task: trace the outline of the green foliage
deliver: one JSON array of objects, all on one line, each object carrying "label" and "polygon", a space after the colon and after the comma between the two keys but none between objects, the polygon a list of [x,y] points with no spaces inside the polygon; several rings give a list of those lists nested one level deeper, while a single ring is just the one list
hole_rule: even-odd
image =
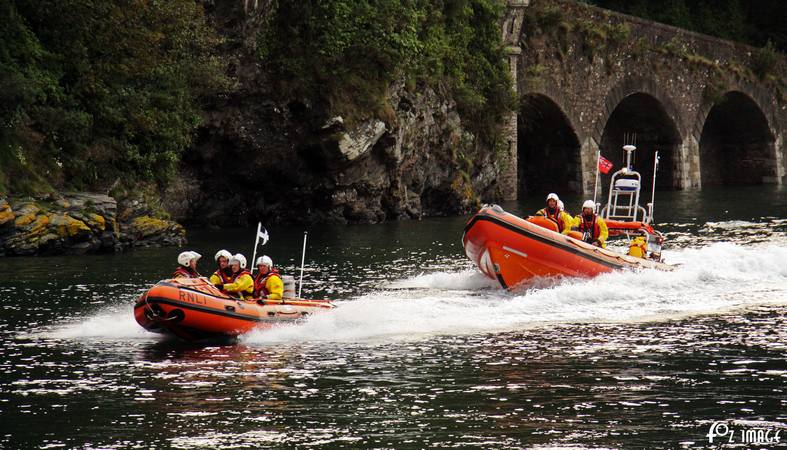
[{"label": "green foliage", "polygon": [[663,52],[669,55],[680,57],[685,56],[686,52],[685,48],[681,42],[677,37],[673,37],[673,38],[662,46]]},{"label": "green foliage", "polygon": [[297,2],[279,0],[272,3],[272,14],[264,31],[258,38],[259,56],[282,98],[298,98],[318,105],[323,113],[340,114],[351,123],[372,116],[385,117],[387,88],[397,79],[405,78],[409,90],[421,85],[448,90],[456,100],[462,118],[482,136],[493,140],[497,128],[512,102],[511,84],[504,58],[499,22],[504,9],[503,2],[495,0],[413,0],[402,2],[397,0],[306,0]]},{"label": "green foliage", "polygon": [[654,9],[654,19],[661,22],[668,23],[675,26],[689,30],[694,29],[693,18],[692,14],[687,5],[685,0],[667,0],[662,3],[661,7]]},{"label": "green foliage", "polygon": [[215,52],[220,40],[206,23],[201,6],[190,0],[108,2],[101,0],[13,0],[0,6],[0,88],[4,106],[0,112],[3,126],[0,137],[0,152],[6,160],[16,147],[26,156],[11,168],[3,167],[10,188],[28,190],[15,181],[26,173],[38,174],[57,184],[62,179],[68,187],[87,189],[105,188],[118,179],[130,184],[140,180],[152,180],[165,183],[184,149],[190,144],[193,131],[199,122],[200,99],[223,88],[226,82],[222,66]]},{"label": "green foliage", "polygon": [[664,23],[726,39],[742,42],[757,46],[764,46],[768,40],[773,41],[774,48],[783,51],[787,48],[787,31],[784,25],[785,9],[785,0],[609,0],[593,0],[588,2],[601,7]]},{"label": "green foliage", "polygon": [[751,68],[755,75],[761,80],[765,80],[769,74],[773,74],[777,66],[779,58],[778,54],[773,45],[772,41],[769,40],[765,46],[759,49],[752,55],[751,64]]},{"label": "green foliage", "polygon": [[588,59],[592,61],[596,53],[605,50],[608,37],[606,28],[604,23],[600,23],[589,21],[582,21],[577,24],[576,30],[580,33],[582,39],[581,44],[582,51],[586,55]]},{"label": "green foliage", "polygon": [[631,27],[626,23],[622,23],[617,25],[607,24],[607,33],[610,43],[614,46],[619,46],[626,42],[629,38],[631,34]]},{"label": "green foliage", "polygon": [[544,81],[542,77],[544,73],[547,69],[544,65],[539,64],[535,64],[526,67],[523,71],[522,78],[527,90],[536,90],[543,87]]},{"label": "green foliage", "polygon": [[557,5],[549,5],[537,11],[535,24],[541,31],[548,31],[553,29],[563,21],[563,12]]}]

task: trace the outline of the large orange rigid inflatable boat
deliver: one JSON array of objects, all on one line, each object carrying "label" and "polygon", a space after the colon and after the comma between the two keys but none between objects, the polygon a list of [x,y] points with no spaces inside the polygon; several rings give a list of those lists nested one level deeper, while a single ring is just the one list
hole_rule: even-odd
[{"label": "large orange rigid inflatable boat", "polygon": [[[504,211],[500,206],[493,205],[484,207],[470,219],[465,228],[462,240],[466,254],[485,276],[498,281],[503,288],[514,288],[535,277],[569,276],[574,277],[590,277],[618,269],[633,268],[653,268],[670,270],[672,266],[648,259],[623,255],[611,250],[597,247],[582,241],[580,236],[567,236],[552,230],[547,219],[540,217],[524,219]],[[652,231],[649,225],[637,223],[610,222],[610,235],[620,234],[635,230]]]},{"label": "large orange rigid inflatable boat", "polygon": [[139,297],[134,307],[135,320],[148,331],[174,335],[186,340],[191,341],[209,338],[234,337],[257,328],[269,328],[277,325],[296,322],[311,314],[335,308],[329,300],[309,300],[294,298],[286,298],[282,300],[238,300],[220,291],[205,278],[180,278],[161,281]]}]

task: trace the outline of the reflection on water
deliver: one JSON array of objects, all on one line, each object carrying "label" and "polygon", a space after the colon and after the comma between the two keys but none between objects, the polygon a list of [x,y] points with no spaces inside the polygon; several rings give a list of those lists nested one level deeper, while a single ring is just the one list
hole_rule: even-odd
[{"label": "reflection on water", "polygon": [[[470,268],[458,242],[465,218],[448,218],[380,225],[311,229],[307,293],[339,299],[339,308],[298,326],[247,334],[235,345],[195,346],[145,333],[131,318],[131,302],[151,283],[169,274],[179,249],[145,250],[123,255],[6,259],[0,278],[0,334],[0,446],[10,448],[258,448],[262,447],[395,448],[500,448],[541,447],[706,448],[708,427],[716,420],[763,423],[787,436],[786,364],[787,343],[787,212],[782,189],[758,188],[696,193],[668,192],[656,207],[671,244],[664,256],[681,266],[674,272],[617,272],[589,280],[542,280],[517,293],[502,292]],[[292,272],[300,249],[301,230],[273,229],[267,252]],[[209,259],[219,246],[241,252],[254,238],[233,230],[225,239],[210,232],[192,232],[192,246]],[[540,205],[540,199],[507,208],[526,212]],[[582,199],[567,199],[569,207]]]}]

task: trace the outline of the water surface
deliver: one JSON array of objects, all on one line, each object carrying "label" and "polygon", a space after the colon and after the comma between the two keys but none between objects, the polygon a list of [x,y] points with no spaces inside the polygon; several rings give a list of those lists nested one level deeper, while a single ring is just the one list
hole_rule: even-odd
[{"label": "water surface", "polygon": [[[518,293],[502,292],[476,272],[461,251],[461,230],[467,218],[441,218],[368,226],[310,228],[304,295],[336,299],[339,308],[298,326],[248,333],[235,345],[189,345],[144,332],[133,320],[131,304],[148,286],[171,273],[178,249],[150,249],[119,255],[1,259],[0,278],[0,447],[15,448],[632,448],[707,448],[707,431],[715,420],[740,428],[759,426],[781,431],[787,441],[787,230],[787,196],[782,188],[758,187],[696,192],[659,192],[655,217],[669,238],[664,257],[681,266],[673,272],[617,272],[590,279],[539,280]],[[191,231],[191,248],[205,255],[201,270],[208,274],[213,253],[221,247],[250,254],[254,230]],[[270,227],[271,241],[264,249],[288,273],[297,275],[303,229]],[[538,209],[541,199],[505,206],[516,213]],[[566,198],[572,213],[582,199]]]}]

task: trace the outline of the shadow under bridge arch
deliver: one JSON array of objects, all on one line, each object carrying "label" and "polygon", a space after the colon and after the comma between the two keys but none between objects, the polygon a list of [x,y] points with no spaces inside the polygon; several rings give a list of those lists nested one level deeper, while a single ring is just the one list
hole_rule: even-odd
[{"label": "shadow under bridge arch", "polygon": [[[627,96],[619,102],[607,120],[600,141],[601,154],[614,164],[613,172],[625,166],[625,153],[623,149],[625,135],[635,136],[637,149],[633,158],[633,168],[642,175],[642,194],[651,191],[655,153],[658,150],[660,160],[656,183],[656,190],[675,189],[680,181],[676,175],[679,155],[679,150],[682,140],[674,119],[669,115],[661,102],[649,94],[639,92]],[[607,178],[602,177],[601,190],[605,193]]]},{"label": "shadow under bridge arch", "polygon": [[566,193],[570,192],[575,193],[581,192],[581,179],[582,175],[580,153],[580,142],[567,116],[555,102],[545,95],[537,94],[529,94],[522,97],[518,119],[518,145],[517,152],[518,198],[524,198],[535,195],[540,196],[550,192]]},{"label": "shadow under bridge arch", "polygon": [[775,147],[775,137],[769,127],[767,118],[754,100],[742,92],[732,91],[724,95],[710,110],[704,123],[700,139],[701,182],[703,187],[718,185],[752,185],[778,182]]}]

